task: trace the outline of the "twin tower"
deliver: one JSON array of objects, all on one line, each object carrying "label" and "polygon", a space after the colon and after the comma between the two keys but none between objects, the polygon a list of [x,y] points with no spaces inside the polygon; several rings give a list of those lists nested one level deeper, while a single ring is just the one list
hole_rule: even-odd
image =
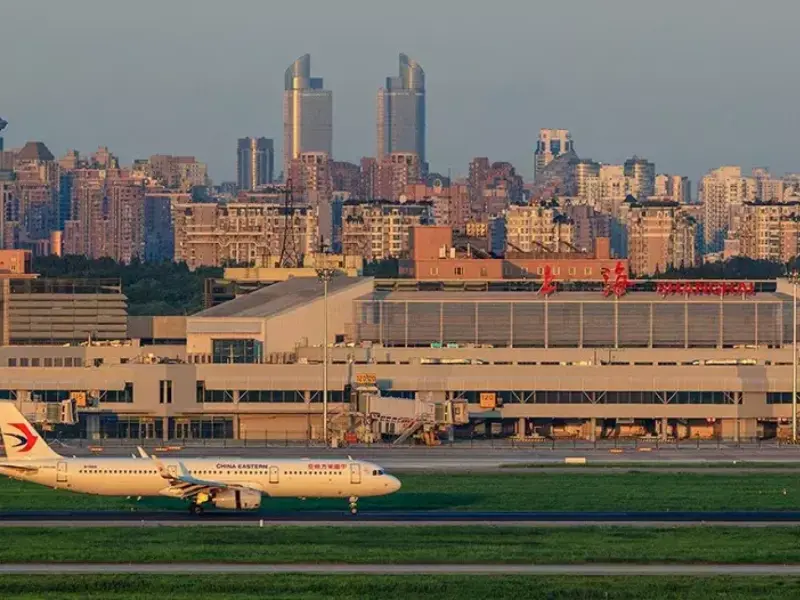
[{"label": "twin tower", "polygon": [[[284,122],[284,139],[283,160],[284,168],[303,152],[324,152],[332,156],[333,120],[333,106],[332,91],[324,89],[323,78],[311,77],[311,56],[306,54],[295,61],[285,72],[285,86],[283,112]],[[425,149],[426,141],[425,75],[421,65],[404,54],[399,54],[399,76],[387,78],[385,86],[378,91],[377,114],[377,158],[396,152],[417,153],[422,164],[426,161]]]}]

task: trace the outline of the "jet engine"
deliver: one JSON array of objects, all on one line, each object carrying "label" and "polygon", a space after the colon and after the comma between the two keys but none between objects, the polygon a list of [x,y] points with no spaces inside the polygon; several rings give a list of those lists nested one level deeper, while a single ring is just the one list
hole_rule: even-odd
[{"label": "jet engine", "polygon": [[261,506],[262,496],[260,492],[253,490],[236,490],[230,489],[221,491],[215,494],[212,501],[216,508],[227,510],[256,510]]}]

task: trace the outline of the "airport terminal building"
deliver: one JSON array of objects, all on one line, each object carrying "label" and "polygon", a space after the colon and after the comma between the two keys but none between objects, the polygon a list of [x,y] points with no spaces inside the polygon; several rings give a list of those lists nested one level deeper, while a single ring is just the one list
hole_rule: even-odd
[{"label": "airport terminal building", "polygon": [[367,379],[384,395],[406,400],[467,401],[470,421],[455,434],[596,439],[617,436],[744,439],[786,436],[791,425],[793,288],[789,282],[665,282],[635,281],[621,294],[598,282],[566,284],[542,294],[541,280],[506,280],[498,282],[382,280],[339,275],[330,282],[326,300],[321,282],[314,278],[295,278],[256,290],[192,316],[177,318],[130,318],[127,340],[59,346],[28,345],[0,347],[0,397],[18,402],[23,411],[57,421],[54,408],[71,399],[80,417],[75,432],[89,439],[122,438],[187,439],[319,440],[322,435],[324,318],[327,304],[329,414],[333,429],[346,429],[353,390]]}]

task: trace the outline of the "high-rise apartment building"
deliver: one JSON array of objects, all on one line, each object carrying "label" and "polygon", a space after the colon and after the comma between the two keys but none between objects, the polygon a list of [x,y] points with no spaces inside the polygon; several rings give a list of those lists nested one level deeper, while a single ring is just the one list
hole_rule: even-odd
[{"label": "high-rise apartment building", "polygon": [[790,186],[784,179],[773,178],[768,169],[764,168],[758,168],[752,170],[752,176],[755,180],[756,184],[756,200],[763,202],[783,202],[786,191]]},{"label": "high-rise apartment building", "polygon": [[499,215],[511,203],[521,202],[523,198],[523,178],[517,174],[513,164],[506,162],[498,162],[490,163],[488,158],[479,157],[472,160],[469,167],[468,185],[470,204],[473,219],[486,222],[492,216]]},{"label": "high-rise apartment building", "polygon": [[0,171],[0,249],[8,249],[15,248],[13,232],[9,235],[7,234],[6,225],[9,215],[13,216],[13,208],[16,203],[15,194],[14,173],[10,171]]},{"label": "high-rise apartment building", "polygon": [[737,230],[740,255],[754,259],[786,263],[800,254],[800,202],[762,202],[747,202],[743,204]]},{"label": "high-rise apartment building", "polygon": [[409,252],[411,227],[432,224],[433,220],[431,202],[404,203],[387,201],[366,202],[357,200],[343,202],[342,211],[342,250],[345,255],[361,256],[366,262],[394,258],[406,258]]},{"label": "high-rise apartment building", "polygon": [[145,188],[143,180],[127,177],[118,177],[119,173],[112,171],[110,178],[105,171],[88,171],[77,174],[72,186],[70,213],[64,223],[63,245],[65,254],[83,255],[94,259],[108,257],[120,262],[130,263],[134,258],[145,259]]},{"label": "high-rise apartment building", "polygon": [[426,123],[425,74],[420,64],[403,54],[399,54],[399,76],[387,77],[385,87],[379,90],[377,98],[377,155],[378,161],[390,153],[410,153],[418,155],[421,163],[426,164]]},{"label": "high-rise apartment building", "polygon": [[252,191],[262,186],[270,184],[274,181],[274,140],[263,137],[258,138],[248,137],[237,140],[237,184],[239,189]]},{"label": "high-rise apartment building", "polygon": [[[451,183],[445,185],[438,183],[432,186],[425,183],[420,183],[407,186],[404,194],[408,202],[431,201],[434,220],[437,225],[450,227],[455,233],[465,233],[469,221],[471,216],[468,185],[463,183]],[[485,221],[482,227],[486,227]]]},{"label": "high-rise apartment building", "polygon": [[363,198],[363,196],[359,196],[361,187],[361,169],[358,164],[342,161],[331,161],[331,171],[332,187],[335,192],[341,192],[347,194],[351,197],[359,197]]},{"label": "high-rise apartment building", "polygon": [[361,171],[358,198],[366,200],[373,200],[379,197],[378,183],[379,177],[379,162],[373,157],[363,157],[360,162],[360,169]]},{"label": "high-rise apartment building", "polygon": [[594,206],[599,200],[600,163],[590,159],[580,159],[572,165],[573,174],[572,178],[575,196],[579,197],[587,204]]},{"label": "high-rise apartment building", "polygon": [[509,207],[505,212],[505,223],[506,251],[517,252],[532,252],[545,251],[556,252],[573,249],[575,239],[575,233],[572,220],[564,214],[556,203],[550,202],[543,202],[538,204],[525,206],[514,205]]},{"label": "high-rise apartment building", "polygon": [[120,180],[112,181],[106,184],[106,220],[109,233],[108,256],[119,262],[129,263],[135,258],[145,260],[145,188],[142,182]]},{"label": "high-rise apartment building", "polygon": [[148,189],[145,196],[144,202],[145,260],[152,262],[172,261],[174,256],[174,232],[172,210],[173,203],[187,203],[191,201],[190,194]]},{"label": "high-rise apartment building", "polygon": [[628,256],[631,273],[638,276],[648,276],[658,273],[663,273],[671,268],[691,267],[695,265],[695,239],[697,224],[693,218],[682,213],[678,203],[669,201],[639,201],[632,203],[626,203],[622,209],[623,216],[627,228]]},{"label": "high-rise apartment building", "polygon": [[540,131],[534,156],[534,179],[541,177],[542,172],[547,165],[559,156],[566,153],[574,151],[574,147],[571,135],[567,129],[541,129]]},{"label": "high-rise apartment building", "polygon": [[655,189],[655,164],[645,159],[636,156],[625,161],[623,168],[624,176],[630,179],[630,193],[639,200],[644,200],[654,195]]},{"label": "high-rise apartment building", "polygon": [[289,171],[293,191],[304,199],[306,203],[316,206],[330,202],[333,190],[331,168],[332,161],[327,153],[321,152],[303,152],[292,160]]},{"label": "high-rise apartment building", "polygon": [[303,256],[315,250],[318,238],[317,214],[313,208],[295,207],[287,212],[285,205],[259,202],[236,202],[225,204],[199,203],[173,203],[174,251],[175,262],[186,262],[191,270],[202,266],[251,265],[256,267],[301,266]]},{"label": "high-rise apartment building", "polygon": [[295,61],[285,72],[285,85],[283,109],[284,127],[283,168],[286,173],[290,168],[291,162],[302,153],[311,152],[323,152],[332,156],[333,109],[332,91],[323,89],[323,78],[311,78],[311,56],[306,54]]},{"label": "high-rise apartment building", "polygon": [[688,177],[677,175],[657,174],[654,181],[655,187],[653,195],[657,199],[668,200],[682,204],[689,204],[691,201],[691,184]]},{"label": "high-rise apartment building", "polygon": [[406,186],[420,182],[423,176],[423,167],[419,155],[413,153],[393,152],[382,157],[378,170],[378,191],[380,199],[387,200],[398,200],[404,194]]},{"label": "high-rise apartment building", "polygon": [[190,156],[153,155],[146,161],[135,166],[141,168],[146,176],[150,178],[165,188],[185,192],[190,191],[194,188],[209,185],[207,165]]},{"label": "high-rise apartment building", "polygon": [[631,192],[633,184],[632,179],[625,175],[623,165],[608,165],[604,164],[600,166],[599,175],[599,207],[602,211],[612,215],[616,215],[621,204]]},{"label": "high-rise apartment building", "polygon": [[755,178],[743,176],[739,166],[724,166],[709,172],[700,181],[699,196],[704,208],[703,223],[703,239],[706,252],[720,251],[723,247],[724,240],[732,226],[737,213],[741,208],[743,203],[756,200],[757,186]]}]

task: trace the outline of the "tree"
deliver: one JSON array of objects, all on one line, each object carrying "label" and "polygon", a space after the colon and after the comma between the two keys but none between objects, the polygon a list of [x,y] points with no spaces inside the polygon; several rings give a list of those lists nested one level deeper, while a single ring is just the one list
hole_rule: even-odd
[{"label": "tree", "polygon": [[137,257],[129,264],[119,263],[109,258],[91,259],[84,256],[49,256],[34,259],[33,271],[47,278],[119,279],[128,301],[128,311],[130,315],[180,315],[191,314],[203,308],[204,281],[208,278],[222,277],[222,269],[205,267],[191,271],[185,263],[163,262],[141,262]]}]

